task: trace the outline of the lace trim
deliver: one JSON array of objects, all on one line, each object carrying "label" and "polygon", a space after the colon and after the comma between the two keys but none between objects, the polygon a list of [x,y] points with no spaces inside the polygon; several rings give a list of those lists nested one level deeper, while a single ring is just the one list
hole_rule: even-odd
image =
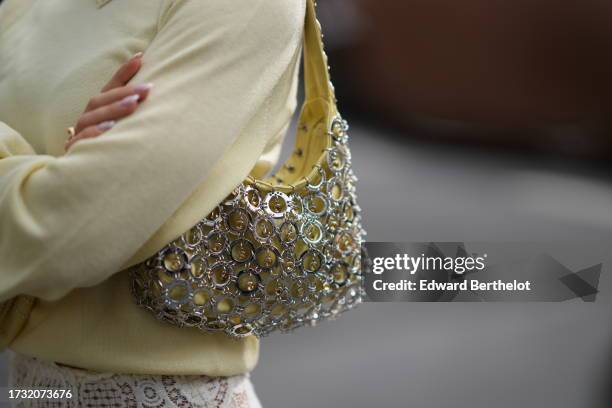
[{"label": "lace trim", "polygon": [[14,402],[14,407],[56,408],[171,408],[175,407],[188,408],[262,408],[247,374],[229,377],[188,376],[168,375],[136,375],[105,373],[99,373],[63,366],[18,354],[11,358],[9,370],[9,387],[15,389],[38,389],[71,390],[73,399],[53,400],[21,400]]}]

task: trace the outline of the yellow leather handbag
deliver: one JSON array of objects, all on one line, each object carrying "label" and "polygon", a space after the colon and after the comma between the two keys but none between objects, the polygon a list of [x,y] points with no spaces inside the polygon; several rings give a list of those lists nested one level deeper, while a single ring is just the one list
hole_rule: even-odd
[{"label": "yellow leather handbag", "polygon": [[137,303],[153,312],[158,319],[183,327],[196,327],[206,331],[223,331],[234,338],[252,335],[263,336],[274,330],[286,331],[327,318],[333,317],[359,303],[363,293],[361,281],[361,245],[364,234],[355,191],[355,177],[352,170],[346,123],[338,114],[322,42],[320,25],[316,19],[313,0],[307,0],[304,36],[305,99],[299,121],[294,152],[278,173],[264,181],[249,177],[207,217],[146,261],[130,268],[132,291]]}]

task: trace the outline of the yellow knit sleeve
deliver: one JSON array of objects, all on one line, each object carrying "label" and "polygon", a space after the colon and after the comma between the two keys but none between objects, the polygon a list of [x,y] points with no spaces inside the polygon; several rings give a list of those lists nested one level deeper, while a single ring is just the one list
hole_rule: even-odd
[{"label": "yellow knit sleeve", "polygon": [[[20,141],[20,136],[5,125],[0,126],[0,184],[0,302],[22,293],[53,301],[75,288],[95,285],[137,260],[134,256],[167,221],[172,218],[194,191],[207,182],[224,187],[211,189],[205,205],[198,207],[199,217],[204,217],[254,166],[270,138],[275,137],[285,124],[272,120],[281,113],[270,102],[279,81],[293,68],[300,44],[304,14],[304,0],[232,0],[205,2],[187,0],[170,2],[161,19],[158,33],[144,53],[143,66],[134,81],[155,83],[150,96],[135,114],[121,121],[103,136],[78,142],[62,157],[38,155]],[[239,143],[245,152],[222,174],[213,173],[220,163],[227,163],[227,153]],[[150,255],[165,242],[156,242],[140,255]],[[267,128],[252,123],[272,123]]]},{"label": "yellow knit sleeve", "polygon": [[35,152],[31,145],[17,132],[6,124],[0,121],[0,159],[4,159],[12,156],[21,155],[33,155]]}]

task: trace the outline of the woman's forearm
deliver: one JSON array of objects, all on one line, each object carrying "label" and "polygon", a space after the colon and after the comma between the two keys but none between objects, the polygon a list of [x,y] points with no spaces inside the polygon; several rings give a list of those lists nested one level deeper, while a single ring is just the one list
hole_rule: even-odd
[{"label": "woman's forearm", "polygon": [[[236,184],[248,174],[265,147],[265,137],[250,142],[246,134],[251,129],[273,135],[279,130],[251,126],[257,118],[287,115],[284,111],[270,111],[269,99],[280,78],[291,68],[299,49],[303,15],[282,12],[296,9],[279,1],[261,3],[255,10],[237,6],[209,21],[197,2],[176,2],[166,11],[159,32],[145,53],[145,64],[133,81],[137,83],[155,82],[155,101],[143,105],[136,114],[120,122],[103,136],[76,143],[63,157],[23,154],[0,160],[0,301],[18,294],[29,294],[45,299],[57,299],[74,288],[95,285],[122,269],[143,244],[170,218],[190,195],[213,175],[215,167],[241,136],[249,148],[240,162],[232,163],[232,173],[223,175],[223,182]],[[211,189],[217,204],[223,197],[224,189]],[[202,207],[200,218],[213,208]]]}]

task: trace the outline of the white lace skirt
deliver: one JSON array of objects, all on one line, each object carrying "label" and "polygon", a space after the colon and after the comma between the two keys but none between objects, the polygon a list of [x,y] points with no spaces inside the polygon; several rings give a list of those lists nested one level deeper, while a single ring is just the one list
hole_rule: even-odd
[{"label": "white lace skirt", "polygon": [[22,398],[12,400],[13,407],[102,408],[154,408],[163,407],[198,408],[202,407],[229,408],[261,408],[248,374],[229,377],[185,376],[165,375],[133,375],[106,373],[98,373],[64,366],[16,354],[11,357],[9,367],[9,389],[30,390],[69,390],[73,398],[53,399],[30,399]]}]

